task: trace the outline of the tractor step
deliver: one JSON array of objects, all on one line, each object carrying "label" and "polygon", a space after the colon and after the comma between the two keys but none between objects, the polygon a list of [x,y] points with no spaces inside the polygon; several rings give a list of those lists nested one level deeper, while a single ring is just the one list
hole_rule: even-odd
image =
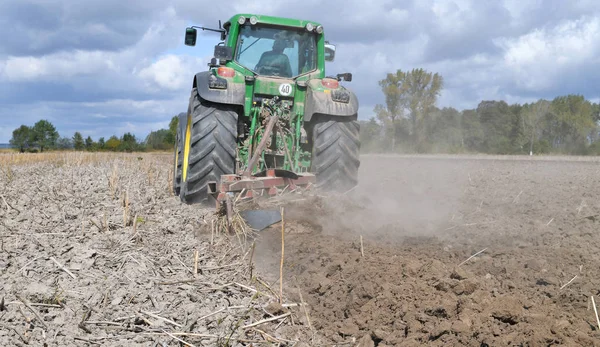
[{"label": "tractor step", "polygon": [[249,199],[266,195],[270,197],[278,195],[280,189],[292,192],[299,188],[309,189],[316,183],[316,175],[309,173],[295,173],[289,170],[277,169],[268,169],[251,176],[234,174],[222,175],[219,183],[212,181],[208,183],[208,193],[216,198],[218,206],[227,200],[227,196],[231,194],[241,194],[240,199]]}]

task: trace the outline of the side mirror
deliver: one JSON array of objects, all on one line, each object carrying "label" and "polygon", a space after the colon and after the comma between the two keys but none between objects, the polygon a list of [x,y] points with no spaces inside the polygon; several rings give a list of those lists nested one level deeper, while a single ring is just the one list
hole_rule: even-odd
[{"label": "side mirror", "polygon": [[227,46],[221,45],[216,45],[214,51],[214,57],[220,60],[223,60],[228,61],[233,59],[233,52],[232,48]]},{"label": "side mirror", "polygon": [[335,56],[335,52],[336,48],[335,45],[327,43],[325,45],[325,61],[329,61],[330,62],[334,61]]},{"label": "side mirror", "polygon": [[352,80],[352,73],[341,73],[343,74],[338,74],[337,77],[338,80],[342,80],[343,79],[344,81],[351,82]]},{"label": "side mirror", "polygon": [[186,28],[185,39],[185,45],[190,46],[195,46],[197,37],[197,30],[194,28],[188,27],[190,28]]}]

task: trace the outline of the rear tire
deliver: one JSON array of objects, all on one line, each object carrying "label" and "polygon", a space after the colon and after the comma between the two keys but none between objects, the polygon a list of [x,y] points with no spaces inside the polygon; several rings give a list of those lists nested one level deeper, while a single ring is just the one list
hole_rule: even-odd
[{"label": "rear tire", "polygon": [[181,200],[186,203],[208,203],[213,201],[212,197],[208,193],[208,182],[213,181],[219,182],[222,174],[235,174],[236,167],[237,131],[238,114],[231,105],[217,104],[202,100],[199,96],[197,91],[194,87],[190,99],[189,112],[191,116],[191,124],[189,146],[187,162],[187,168],[181,190]]},{"label": "rear tire", "polygon": [[360,125],[354,118],[344,117],[324,116],[320,116],[315,123],[312,129],[312,161],[311,170],[316,176],[316,185],[320,190],[329,191],[345,192],[357,186],[358,182],[358,171],[360,164],[360,140],[359,135]]}]

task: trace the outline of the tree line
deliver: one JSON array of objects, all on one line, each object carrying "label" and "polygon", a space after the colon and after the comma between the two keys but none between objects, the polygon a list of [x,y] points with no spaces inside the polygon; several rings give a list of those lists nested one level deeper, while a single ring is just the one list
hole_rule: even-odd
[{"label": "tree line", "polygon": [[[600,155],[600,105],[587,100],[582,95],[570,94],[556,97],[550,100],[541,99],[533,103],[511,104],[501,100],[482,100],[475,109],[458,110],[452,107],[437,108],[436,103],[444,84],[442,75],[418,68],[408,71],[397,70],[378,82],[386,102],[375,106],[374,115],[368,121],[361,121],[361,149],[365,152],[420,153],[477,153],[500,154],[545,154]],[[54,150],[126,151],[169,150],[173,148],[178,117],[173,115],[168,128],[152,131],[142,142],[129,132],[119,137],[114,135],[107,139],[101,137],[95,142],[89,135],[85,140],[79,131],[71,137],[61,137],[52,123],[46,120],[40,120],[32,126],[22,125],[13,132],[10,144],[21,152]]]},{"label": "tree line", "polygon": [[374,115],[368,121],[361,121],[361,145],[364,152],[429,153],[462,153],[515,154],[541,154],[600,155],[600,105],[587,100],[581,95],[570,94],[556,97],[550,100],[541,99],[533,103],[511,104],[501,100],[482,100],[475,109],[458,110],[451,107],[438,108],[435,104],[444,84],[442,76],[422,69],[415,69],[405,72],[400,69],[378,82],[385,97],[385,103],[374,107]]},{"label": "tree line", "polygon": [[10,141],[10,145],[20,152],[43,152],[51,150],[103,151],[126,152],[148,151],[155,150],[170,150],[174,147],[177,125],[178,127],[178,117],[173,115],[168,128],[150,132],[144,140],[139,140],[132,133],[128,132],[119,137],[114,135],[107,139],[100,137],[96,142],[89,136],[84,138],[80,131],[76,131],[72,137],[61,137],[56,128],[49,120],[41,120],[37,122],[32,126],[22,125],[13,131]]}]

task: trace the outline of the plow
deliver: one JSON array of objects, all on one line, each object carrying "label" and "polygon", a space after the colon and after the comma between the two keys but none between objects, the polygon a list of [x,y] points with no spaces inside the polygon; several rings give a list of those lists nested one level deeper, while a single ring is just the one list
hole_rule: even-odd
[{"label": "plow", "polygon": [[183,203],[213,205],[220,211],[227,211],[234,201],[244,201],[301,192],[345,192],[357,186],[360,146],[358,116],[358,100],[354,93],[339,82],[352,80],[352,73],[341,73],[331,76],[326,74],[326,62],[334,62],[336,47],[326,40],[323,26],[318,22],[252,14],[236,14],[217,28],[194,26],[186,28],[185,41],[186,46],[195,46],[199,29],[219,33],[221,41],[214,48],[214,56],[208,64],[208,70],[194,74],[187,112],[179,115],[174,151],[173,192]]}]

